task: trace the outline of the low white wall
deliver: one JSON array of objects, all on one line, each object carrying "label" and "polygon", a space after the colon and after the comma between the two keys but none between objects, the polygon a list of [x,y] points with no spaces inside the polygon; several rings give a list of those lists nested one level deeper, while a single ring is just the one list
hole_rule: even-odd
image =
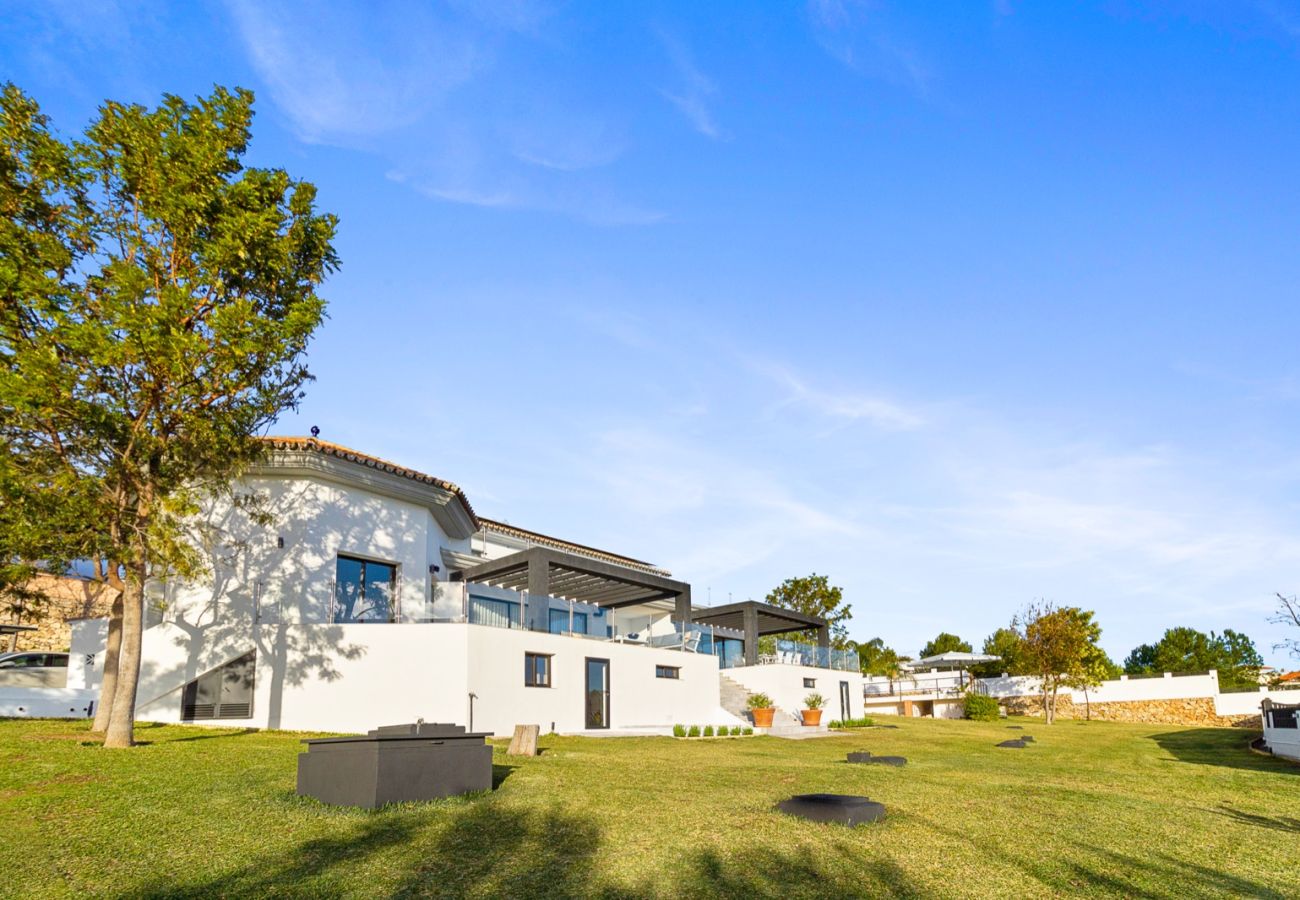
[{"label": "low white wall", "polygon": [[[810,693],[820,693],[825,700],[823,721],[841,720],[840,682],[847,682],[849,686],[849,718],[859,718],[864,715],[863,678],[860,673],[794,665],[771,664],[767,665],[745,666],[726,669],[723,673],[753,693],[766,693],[771,697],[777,708],[796,716],[805,707],[804,700]],[[805,687],[802,681],[806,678],[814,679],[816,687]]]},{"label": "low white wall", "polygon": [[[1116,680],[1104,681],[1097,687],[1085,691],[1061,689],[1077,703],[1089,702],[1095,703],[1175,699],[1207,698],[1218,696],[1218,680],[1216,672],[1196,675],[1174,675],[1166,673],[1161,677],[1136,677],[1122,676]],[[1040,692],[1039,679],[1031,676],[1003,676],[979,679],[979,683],[990,696],[999,697],[1029,696]]]},{"label": "low white wall", "polygon": [[1262,701],[1267,698],[1279,703],[1300,703],[1300,689],[1281,690],[1262,688],[1255,692],[1240,692],[1220,694],[1215,697],[1216,714],[1224,716],[1260,715]]},{"label": "low white wall", "polygon": [[6,688],[0,688],[0,717],[88,718],[93,715],[94,705],[98,698],[98,691],[73,688]]}]

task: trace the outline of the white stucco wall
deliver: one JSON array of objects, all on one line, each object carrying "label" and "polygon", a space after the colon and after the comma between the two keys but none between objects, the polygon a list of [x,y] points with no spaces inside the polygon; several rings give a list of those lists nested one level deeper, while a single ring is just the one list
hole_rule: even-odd
[{"label": "white stucco wall", "polygon": [[[849,687],[849,718],[858,718],[864,716],[863,693],[863,680],[860,673],[793,665],[774,664],[736,667],[724,670],[724,674],[753,693],[767,693],[779,709],[797,716],[799,710],[805,708],[804,700],[811,693],[820,693],[825,699],[823,720],[827,721],[841,719],[840,682],[847,682]],[[805,687],[802,681],[806,678],[814,679],[816,687]]]},{"label": "white stucco wall", "polygon": [[[561,733],[585,730],[585,662],[588,657],[609,660],[611,729],[664,730],[675,724],[736,725],[743,723],[720,708],[717,658],[707,655],[521,630],[469,626],[469,685],[475,693],[475,727],[509,735],[516,724],[539,724],[545,733],[553,727]],[[552,654],[552,687],[524,687],[524,653]],[[680,679],[655,678],[655,665],[679,667]]]},{"label": "white stucco wall", "polygon": [[211,572],[198,582],[169,584],[165,593],[168,609],[164,617],[194,624],[257,610],[263,622],[328,623],[332,604],[337,558],[339,554],[396,565],[399,610],[406,618],[428,618],[433,616],[429,565],[439,563],[441,545],[452,545],[425,506],[324,479],[251,477],[241,481],[237,491],[258,493],[274,521],[262,527],[225,497],[209,501],[204,513],[203,553]]}]

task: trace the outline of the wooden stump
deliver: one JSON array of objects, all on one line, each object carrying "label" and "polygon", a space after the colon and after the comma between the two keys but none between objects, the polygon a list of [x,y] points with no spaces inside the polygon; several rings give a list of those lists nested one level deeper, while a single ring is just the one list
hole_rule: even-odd
[{"label": "wooden stump", "polygon": [[511,742],[507,751],[507,755],[537,756],[538,752],[538,741],[540,726],[535,725],[516,725]]}]

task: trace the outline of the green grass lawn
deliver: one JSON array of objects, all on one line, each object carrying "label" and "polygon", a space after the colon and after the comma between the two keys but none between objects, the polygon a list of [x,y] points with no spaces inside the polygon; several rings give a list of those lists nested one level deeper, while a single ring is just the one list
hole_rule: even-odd
[{"label": "green grass lawn", "polygon": [[[495,749],[495,791],[488,795],[367,812],[332,808],[293,794],[299,735],[143,725],[137,735],[147,746],[107,752],[90,740],[82,723],[0,720],[0,896],[435,895],[458,896],[1005,896],[1108,895],[1164,897],[1300,895],[1300,768],[1249,752],[1247,731],[1065,722],[1050,726],[1022,719],[1038,743],[1025,750],[995,749],[994,743],[1015,735],[1005,724],[901,719],[897,729],[872,728],[814,741],[744,738],[713,740],[544,738],[541,757],[516,760]],[[887,804],[886,821],[857,828],[806,823],[771,811],[789,794],[816,791],[864,794]],[[843,756],[856,748],[909,757],[906,768],[848,765]]]}]

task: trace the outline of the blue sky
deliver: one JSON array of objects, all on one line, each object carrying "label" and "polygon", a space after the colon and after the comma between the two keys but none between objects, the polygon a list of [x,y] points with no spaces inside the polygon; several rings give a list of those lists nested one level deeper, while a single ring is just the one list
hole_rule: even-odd
[{"label": "blue sky", "polygon": [[912,652],[942,628],[977,642],[1034,597],[1095,609],[1115,659],[1174,625],[1245,630],[1274,664],[1281,627],[1267,623],[1273,591],[1300,591],[1300,364],[1296,344],[1300,274],[1300,3],[1019,2],[742,4],[322,3],[53,3],[13,6],[0,21],[0,74],[29,90],[65,132],[79,130],[104,98],[154,103],[164,91],[193,97],[217,83],[253,88],[259,107],[250,163],[280,166],[319,185],[321,206],[340,215],[341,272],[326,285],[331,317],[310,350],[316,381],[285,434],[320,426],[323,437],[459,481],[482,514],[659,562],[692,583],[699,601],[758,598],[784,578],[817,570],[844,587],[856,613],[851,632]]}]

